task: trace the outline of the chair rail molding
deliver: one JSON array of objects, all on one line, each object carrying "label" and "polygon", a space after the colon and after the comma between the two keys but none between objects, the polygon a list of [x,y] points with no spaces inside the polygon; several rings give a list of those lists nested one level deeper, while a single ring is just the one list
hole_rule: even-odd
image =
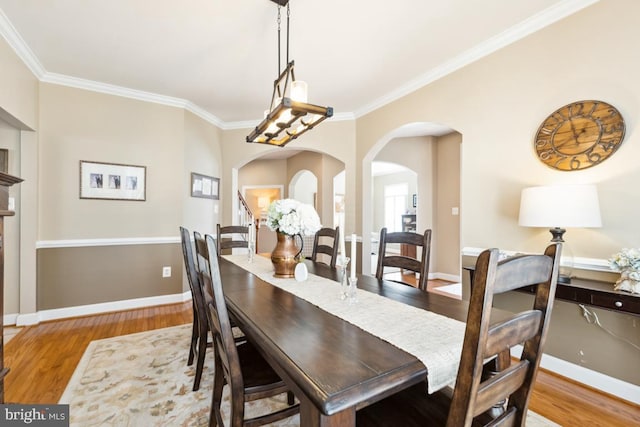
[{"label": "chair rail molding", "polygon": [[[572,265],[574,269],[595,271],[602,272],[615,272],[610,267],[608,261],[603,259],[586,258],[578,257],[573,257]],[[487,248],[464,247],[462,250],[462,256],[469,256],[476,257]],[[505,250],[501,252],[508,256],[516,255],[523,252],[515,251],[509,251]]]},{"label": "chair rail molding", "polygon": [[146,237],[124,238],[109,238],[87,239],[52,240],[36,241],[36,249],[53,248],[78,247],[103,246],[143,245],[154,244],[171,244],[173,243],[180,244],[180,236],[170,237]]}]

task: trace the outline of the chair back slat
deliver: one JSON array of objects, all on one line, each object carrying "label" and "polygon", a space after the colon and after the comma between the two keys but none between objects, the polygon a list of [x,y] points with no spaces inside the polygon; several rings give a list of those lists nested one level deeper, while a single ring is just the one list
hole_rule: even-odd
[{"label": "chair back slat", "polygon": [[474,407],[473,416],[477,416],[483,413],[500,401],[506,398],[524,383],[529,366],[529,362],[525,360],[511,366],[505,370],[498,373],[494,376],[480,384],[477,395]]},{"label": "chair back slat", "polygon": [[498,417],[494,419],[485,426],[488,427],[513,427],[516,425],[515,422],[517,415],[517,410],[514,408],[510,408]]},{"label": "chair back slat", "polygon": [[[330,257],[329,265],[333,268],[335,268],[338,254],[338,244],[340,233],[340,229],[339,226],[334,229],[324,227],[317,231],[315,235],[311,259],[313,261],[323,261],[317,257],[320,254],[324,254]],[[329,244],[329,240],[331,240],[331,244]]]},{"label": "chair back slat", "polygon": [[221,255],[223,250],[227,250],[235,248],[249,248],[249,227],[247,226],[234,225],[228,226],[222,226],[217,223],[217,232],[216,239],[217,245],[216,249],[218,254]]},{"label": "chair back slat", "polygon": [[[422,290],[426,291],[427,287],[430,257],[431,231],[429,228],[422,234],[411,232],[394,232],[388,233],[386,227],[380,231],[380,236],[376,274],[377,279],[383,279],[384,271],[385,267],[398,268],[402,270],[409,270],[419,274],[418,287]],[[387,244],[397,244],[414,246],[416,250],[421,249],[421,254],[420,259],[395,254],[387,255]]]},{"label": "chair back slat", "polygon": [[542,319],[542,313],[537,310],[530,310],[521,313],[505,321],[491,326],[488,333],[484,356],[486,358],[490,357],[524,342],[533,337],[538,333]]},{"label": "chair back slat", "polygon": [[[547,247],[543,255],[523,255],[500,261],[498,248],[484,251],[478,256],[473,280],[462,353],[455,387],[447,422],[447,426],[470,426],[473,418],[506,399],[506,413],[489,425],[524,425],[528,405],[545,341],[555,294],[562,244],[556,243]],[[491,325],[491,313],[495,294],[535,284],[536,295],[531,309],[518,313],[497,324]],[[493,376],[483,375],[486,358],[496,355],[498,359],[498,372],[493,372]],[[508,366],[509,350],[517,344],[524,344],[519,362]],[[502,363],[506,358],[508,363]]]},{"label": "chair back slat", "polygon": [[496,275],[493,289],[493,293],[497,294],[531,285],[535,285],[547,281],[553,267],[553,260],[547,256],[541,255],[522,255],[507,259],[502,261]]}]

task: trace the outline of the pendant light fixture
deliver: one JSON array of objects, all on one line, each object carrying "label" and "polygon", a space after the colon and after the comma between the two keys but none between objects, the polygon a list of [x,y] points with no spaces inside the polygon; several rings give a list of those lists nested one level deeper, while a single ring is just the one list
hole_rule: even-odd
[{"label": "pendant light fixture", "polygon": [[[270,0],[278,4],[278,78],[275,80],[269,109],[264,112],[264,119],[246,138],[246,142],[269,144],[283,147],[288,143],[314,127],[327,118],[333,116],[333,108],[325,107],[307,103],[307,85],[304,81],[296,80],[294,70],[294,60],[289,61],[289,27],[290,15],[289,0]],[[286,69],[281,72],[280,46],[282,41],[280,35],[281,9],[283,5],[287,7]]]}]

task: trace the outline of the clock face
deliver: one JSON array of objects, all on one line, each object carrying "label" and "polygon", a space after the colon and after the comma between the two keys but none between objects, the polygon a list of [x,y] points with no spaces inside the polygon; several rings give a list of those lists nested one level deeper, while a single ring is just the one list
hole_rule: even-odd
[{"label": "clock face", "polygon": [[537,131],[534,144],[538,156],[542,162],[553,168],[565,171],[579,170],[588,168],[601,162],[615,152],[623,141],[625,130],[624,120],[616,108],[602,101],[587,100],[571,103],[557,110],[548,116]]}]

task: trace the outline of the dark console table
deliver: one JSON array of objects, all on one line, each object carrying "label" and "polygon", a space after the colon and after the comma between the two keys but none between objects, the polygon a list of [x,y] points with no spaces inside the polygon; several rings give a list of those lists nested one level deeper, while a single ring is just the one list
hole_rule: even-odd
[{"label": "dark console table", "polygon": [[[567,284],[558,283],[556,291],[556,299],[575,303],[588,305],[609,310],[640,316],[640,295],[622,291],[616,291],[613,289],[614,283],[586,279],[572,278],[571,283]],[[470,283],[473,283],[474,266],[467,266],[463,268],[469,271],[470,275]],[[535,285],[518,290],[524,292],[535,293]]]}]

